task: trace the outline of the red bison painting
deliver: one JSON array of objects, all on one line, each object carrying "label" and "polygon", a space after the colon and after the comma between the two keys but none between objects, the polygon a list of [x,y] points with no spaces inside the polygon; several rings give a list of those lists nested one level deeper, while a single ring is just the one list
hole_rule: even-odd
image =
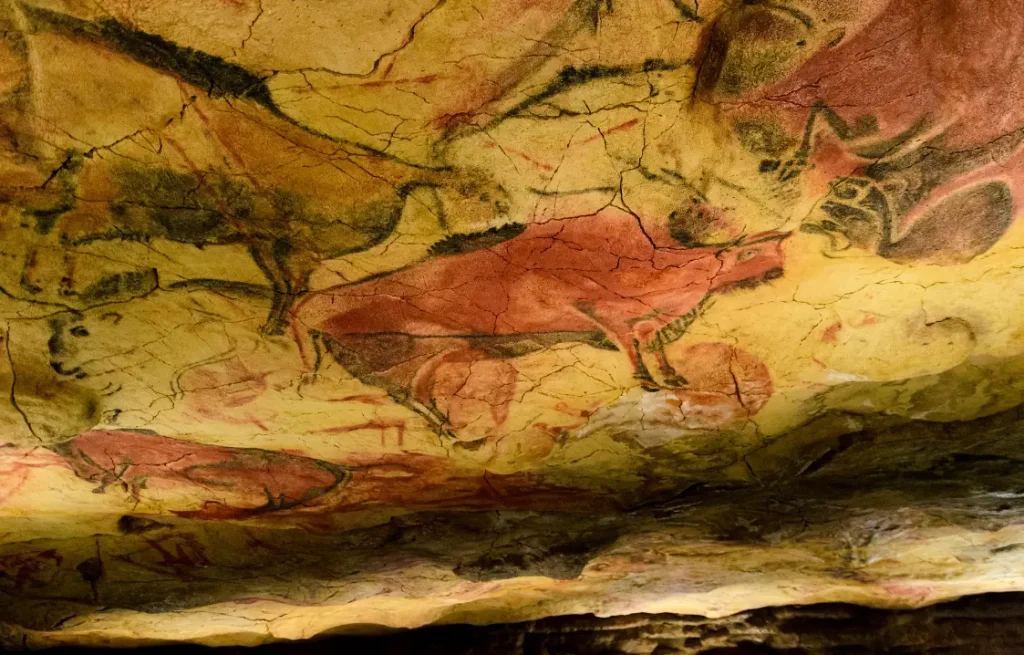
[{"label": "red bison painting", "polygon": [[[396,398],[443,425],[447,417],[438,416],[431,397],[436,372],[442,364],[511,358],[561,342],[583,342],[624,352],[641,384],[650,390],[657,387],[642,355],[652,353],[666,378],[665,387],[686,385],[664,358],[663,347],[680,336],[712,294],[757,284],[783,275],[785,233],[761,233],[729,245],[692,248],[655,246],[636,216],[614,209],[596,215],[555,220],[531,226],[514,238],[483,249],[446,256],[356,284],[340,286],[310,295],[297,307],[295,319],[349,371],[367,383],[383,387]],[[499,408],[511,402],[512,385],[499,375],[492,404]]]}]

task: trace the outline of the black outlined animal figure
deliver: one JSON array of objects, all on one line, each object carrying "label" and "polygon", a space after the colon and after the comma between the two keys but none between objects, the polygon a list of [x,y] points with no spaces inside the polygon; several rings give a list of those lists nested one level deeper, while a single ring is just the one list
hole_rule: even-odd
[{"label": "black outlined animal figure", "polygon": [[430,395],[439,368],[444,362],[511,358],[562,342],[582,342],[623,351],[642,386],[651,390],[659,388],[644,362],[644,354],[654,355],[668,385],[686,385],[665,358],[664,347],[678,338],[699,315],[710,295],[762,283],[783,276],[785,232],[752,235],[728,246],[655,247],[634,216],[609,209],[597,215],[555,220],[528,227],[518,236],[475,251],[446,256],[359,283],[319,291],[306,297],[296,308],[297,324],[312,333],[352,375],[387,390],[392,396],[429,417]]},{"label": "black outlined animal figure", "polygon": [[[739,123],[781,126],[795,141],[788,157],[767,158],[760,163],[765,185],[783,184],[799,178],[824,194],[803,229],[828,235],[836,249],[859,248],[902,263],[950,264],[967,261],[990,249],[1010,226],[1024,183],[1024,55],[1024,14],[1013,0],[894,0],[879,6],[873,18],[848,37],[842,32],[782,80],[738,92],[729,113]],[[717,102],[725,98],[709,71],[702,93]]]}]

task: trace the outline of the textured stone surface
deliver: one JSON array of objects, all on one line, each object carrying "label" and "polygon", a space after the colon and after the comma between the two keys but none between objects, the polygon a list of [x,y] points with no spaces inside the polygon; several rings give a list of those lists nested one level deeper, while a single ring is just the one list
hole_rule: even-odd
[{"label": "textured stone surface", "polygon": [[1024,357],[1021,197],[1024,174],[1024,16],[1012,0],[468,0],[151,2],[147,0],[0,0],[0,388],[0,621],[4,642],[31,646],[181,640],[226,644],[441,622],[503,622],[566,614],[681,613],[717,617],[777,605],[839,601],[908,609],[973,593],[1024,590],[1020,476]]},{"label": "textured stone surface", "polygon": [[[429,655],[434,653],[532,655],[563,655],[655,653],[659,655],[873,655],[877,653],[974,653],[989,655],[1017,653],[1024,644],[1024,632],[1021,627],[1021,602],[1019,594],[981,596],[913,611],[875,610],[846,605],[825,605],[761,609],[718,619],[669,615],[640,615],[618,618],[568,617],[514,625],[474,629],[461,626],[442,629],[429,629],[383,638],[330,642],[313,645],[326,651],[333,646],[348,646],[372,653],[404,653],[414,649]],[[280,645],[281,652],[287,652],[288,645]]]},{"label": "textured stone surface", "polygon": [[[440,626],[373,636],[341,636],[294,643],[278,642],[257,647],[220,647],[216,652],[224,655],[286,655],[292,653],[328,653],[348,651],[378,655],[403,655],[412,651],[428,655],[630,655],[638,653],[664,655],[873,655],[877,653],[1011,655],[1019,652],[1024,643],[1020,593],[981,595],[915,610],[881,610],[841,604],[831,604],[760,609],[715,619],[698,616],[643,614],[601,619],[591,615],[558,617],[529,622],[491,626]],[[208,647],[176,645],[146,648],[136,651],[146,655],[210,655]],[[71,647],[51,650],[54,655],[79,655],[88,650]]]}]

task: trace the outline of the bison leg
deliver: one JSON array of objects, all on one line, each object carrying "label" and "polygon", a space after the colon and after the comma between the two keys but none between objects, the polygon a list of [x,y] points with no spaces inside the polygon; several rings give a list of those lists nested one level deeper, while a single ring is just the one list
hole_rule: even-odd
[{"label": "bison leg", "polygon": [[[267,319],[260,331],[266,335],[282,335],[289,323],[289,316],[292,305],[298,296],[307,290],[310,270],[298,263],[301,257],[297,256],[289,241],[282,239],[278,239],[272,242],[258,241],[249,246],[250,255],[266,277],[271,286],[273,293],[271,305]],[[294,272],[292,268],[301,268],[301,272]]]},{"label": "bison leg", "polygon": [[646,332],[640,328],[640,321],[634,318],[626,318],[635,315],[642,315],[648,308],[637,309],[635,313],[620,306],[596,305],[577,303],[576,309],[590,320],[606,334],[619,350],[625,353],[629,359],[635,378],[645,390],[652,391],[657,390],[658,386],[643,360],[640,344],[648,341]]},{"label": "bison leg", "polygon": [[[412,399],[428,407],[436,416],[443,417],[447,430],[458,430],[461,441],[483,439],[492,436],[492,430],[503,423],[507,419],[514,396],[518,371],[510,362],[494,358],[482,349],[465,346],[437,354],[417,371],[412,388]],[[438,400],[442,400],[447,412],[442,412],[438,407]]]},{"label": "bison leg", "polygon": [[435,405],[431,396],[433,376],[446,355],[465,349],[464,341],[457,339],[433,339],[394,334],[360,334],[332,336],[321,333],[320,338],[334,359],[353,376],[365,384],[381,388],[395,401],[423,417],[440,436],[453,436],[447,428],[447,418]]},{"label": "bison leg", "polygon": [[40,293],[43,289],[34,279],[34,275],[39,253],[38,248],[33,247],[27,255],[22,270],[19,282],[22,289],[34,295]]},{"label": "bison leg", "polygon": [[685,377],[681,376],[668,361],[665,352],[664,345],[660,345],[654,352],[660,370],[665,380],[665,386],[671,388],[680,388],[689,384]]},{"label": "bison leg", "polygon": [[633,338],[631,347],[626,350],[629,355],[634,369],[634,376],[639,382],[642,388],[648,391],[657,391],[660,387],[654,379],[646,365],[640,352],[640,341]]},{"label": "bison leg", "polygon": [[646,391],[654,391],[658,389],[657,384],[646,365],[641,354],[641,339],[637,337],[633,330],[627,326],[622,326],[622,329],[607,331],[609,335],[619,348],[629,359],[635,378]]},{"label": "bison leg", "polygon": [[[622,322],[613,321],[601,322],[600,312],[589,313],[590,318],[598,323],[627,355],[634,370],[634,376],[645,390],[654,391],[663,388],[678,388],[688,384],[687,380],[678,374],[665,357],[665,346],[681,337],[685,330],[699,314],[706,301],[702,298],[691,311],[681,316],[656,312],[643,317]],[[662,385],[656,382],[642,357],[645,352],[653,354],[664,379]]]},{"label": "bison leg", "polygon": [[671,317],[659,317],[647,320],[635,326],[635,330],[641,351],[651,352],[654,356],[664,380],[663,387],[678,388],[688,385],[688,381],[678,373],[668,360],[665,351],[666,346],[680,338],[693,319],[688,316],[671,321]]},{"label": "bison leg", "polygon": [[60,281],[59,290],[59,294],[63,296],[72,296],[77,295],[74,289],[74,278],[76,259],[75,254],[65,251],[64,254],[64,272]]},{"label": "bison leg", "polygon": [[269,313],[267,319],[261,329],[262,333],[269,336],[274,336],[283,334],[288,324],[288,317],[293,300],[293,297],[285,290],[275,288]]}]

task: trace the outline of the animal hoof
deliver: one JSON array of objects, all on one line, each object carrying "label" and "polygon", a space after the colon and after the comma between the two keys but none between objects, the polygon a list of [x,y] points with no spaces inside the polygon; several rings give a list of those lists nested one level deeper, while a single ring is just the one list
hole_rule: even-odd
[{"label": "animal hoof", "polygon": [[285,330],[285,324],[265,324],[260,331],[263,336],[279,336],[284,334]]},{"label": "animal hoof", "polygon": [[689,384],[685,377],[678,375],[673,375],[666,378],[664,386],[666,387],[675,389],[684,387]]},{"label": "animal hoof", "polygon": [[410,407],[418,414],[423,417],[435,432],[441,437],[447,437],[453,439],[457,438],[450,428],[448,422],[448,417],[442,413],[437,408],[433,401],[427,402],[420,400],[413,400]]},{"label": "animal hoof", "polygon": [[778,177],[780,181],[785,182],[793,179],[802,174],[807,167],[807,160],[803,158],[797,158],[786,161],[779,170]]},{"label": "animal hoof", "polygon": [[639,383],[641,387],[644,391],[650,392],[654,392],[659,391],[661,387],[652,380],[648,378],[638,378]]}]

